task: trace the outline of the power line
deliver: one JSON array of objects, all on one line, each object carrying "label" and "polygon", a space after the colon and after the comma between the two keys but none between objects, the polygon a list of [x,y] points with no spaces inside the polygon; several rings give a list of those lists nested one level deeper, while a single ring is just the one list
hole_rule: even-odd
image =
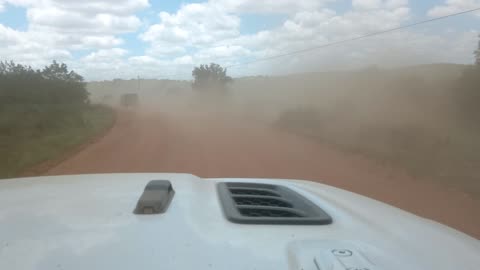
[{"label": "power line", "polygon": [[430,19],[416,22],[410,24],[370,33],[352,38],[337,41],[316,46],[304,49],[289,52],[285,53],[257,59],[227,66],[225,68],[230,68],[239,66],[246,65],[258,62],[267,61],[279,58],[293,55],[298,54],[306,53],[315,50],[333,46],[338,45],[345,43],[368,38],[374,36],[376,36],[396,31],[436,21],[477,11],[479,11],[480,7],[472,9]]}]

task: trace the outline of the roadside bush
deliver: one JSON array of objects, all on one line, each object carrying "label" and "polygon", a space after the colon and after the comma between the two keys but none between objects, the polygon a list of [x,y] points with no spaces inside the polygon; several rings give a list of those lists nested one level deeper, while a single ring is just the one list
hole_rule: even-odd
[{"label": "roadside bush", "polygon": [[84,142],[90,137],[107,128],[113,123],[113,112],[108,108],[90,105],[88,93],[82,77],[73,71],[69,71],[65,64],[60,64],[55,61],[41,70],[34,70],[30,67],[8,62],[0,62],[0,153],[0,178],[16,176],[22,170],[45,160],[57,157],[72,147]]},{"label": "roadside bush", "polygon": [[453,89],[455,98],[458,105],[458,110],[460,114],[460,119],[469,125],[475,128],[480,128],[480,65],[476,65],[466,69],[463,73],[460,79],[458,79]]},{"label": "roadside bush", "polygon": [[429,123],[417,124],[419,123],[385,125],[385,124],[372,122],[354,123],[351,119],[337,118],[332,114],[327,118],[315,108],[291,109],[281,113],[274,125],[279,128],[299,134],[322,143],[326,143],[345,151],[361,155],[376,161],[381,164],[405,170],[412,176],[427,179],[431,179],[464,191],[469,193],[476,197],[480,197],[480,183],[478,179],[478,165],[480,161],[480,144],[475,133],[466,128],[450,129],[445,132],[440,132],[434,128],[430,128]]},{"label": "roadside bush", "polygon": [[86,85],[82,77],[73,71],[69,71],[65,64],[60,64],[55,61],[50,65],[41,70],[34,70],[30,67],[17,64],[13,62],[0,62],[0,105],[13,104],[88,104],[88,93],[86,89]]}]

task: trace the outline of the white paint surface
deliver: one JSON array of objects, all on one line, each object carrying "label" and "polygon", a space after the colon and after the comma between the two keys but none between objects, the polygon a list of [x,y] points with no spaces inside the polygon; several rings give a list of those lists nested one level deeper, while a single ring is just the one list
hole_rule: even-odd
[{"label": "white paint surface", "polygon": [[[480,269],[480,241],[445,226],[362,196],[321,184],[305,181],[253,179],[203,179],[186,174],[100,174],[11,179],[0,181],[0,269],[100,269],[104,270],[143,269],[259,269],[345,269],[352,265],[372,269],[450,269],[475,270]],[[271,183],[288,186],[316,203],[331,215],[334,221],[332,225],[316,226],[268,225],[245,225],[232,223],[225,219],[217,197],[215,184],[220,181],[239,181]],[[166,214],[142,216],[131,214],[147,182],[155,179],[171,180],[176,193]],[[331,251],[335,249],[347,249],[353,252],[353,258],[339,260]]]}]

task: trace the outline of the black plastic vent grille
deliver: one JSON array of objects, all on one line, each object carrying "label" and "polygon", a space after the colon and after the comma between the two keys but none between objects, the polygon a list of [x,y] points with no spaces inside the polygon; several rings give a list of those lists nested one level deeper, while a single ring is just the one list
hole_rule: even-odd
[{"label": "black plastic vent grille", "polygon": [[237,223],[266,224],[298,224],[311,225],[315,224],[319,225],[326,224],[331,224],[332,218],[319,207],[296,192],[286,187],[277,185],[254,183],[246,183],[226,182],[218,184],[219,197],[226,217],[231,221]]},{"label": "black plastic vent grille", "polygon": [[252,217],[300,217],[302,216],[293,212],[280,209],[260,209],[246,208],[244,209],[239,209],[240,213],[245,216]]},{"label": "black plastic vent grille", "polygon": [[272,196],[276,197],[280,196],[276,193],[268,190],[261,189],[245,188],[231,188],[230,191],[232,194],[237,195],[249,195],[268,196]]},{"label": "black plastic vent grille", "polygon": [[266,206],[279,207],[283,207],[292,208],[293,207],[291,203],[287,201],[273,197],[274,198],[270,197],[264,196],[266,197],[258,196],[234,196],[236,195],[232,196],[237,205],[242,206],[249,205]]}]

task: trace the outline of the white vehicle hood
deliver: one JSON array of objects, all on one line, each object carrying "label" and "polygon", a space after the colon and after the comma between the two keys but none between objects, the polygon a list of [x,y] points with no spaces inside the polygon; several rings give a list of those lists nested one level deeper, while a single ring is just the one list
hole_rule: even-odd
[{"label": "white vehicle hood", "polygon": [[[436,269],[480,269],[480,241],[448,227],[365,197],[332,187],[308,181],[264,179],[203,179],[187,174],[103,174],[25,178],[0,180],[0,269],[95,269],[110,270],[137,269],[141,270],[178,269],[322,269]],[[262,225],[233,223],[225,218],[217,193],[216,183],[226,181],[271,183],[285,186],[299,193],[319,206],[332,217],[333,223],[329,225]],[[176,193],[167,211],[157,215],[134,215],[133,210],[147,183],[156,179],[170,180]]]}]

